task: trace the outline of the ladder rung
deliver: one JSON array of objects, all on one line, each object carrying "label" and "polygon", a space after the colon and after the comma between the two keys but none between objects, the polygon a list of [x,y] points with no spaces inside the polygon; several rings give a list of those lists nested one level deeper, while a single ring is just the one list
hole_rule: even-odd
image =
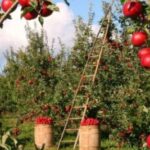
[{"label": "ladder rung", "polygon": [[78,131],[78,129],[77,128],[71,129],[73,128],[64,129],[67,131]]},{"label": "ladder rung", "polygon": [[98,55],[99,53],[99,51],[94,51],[90,54],[93,55]]},{"label": "ladder rung", "polygon": [[93,77],[95,75],[84,75],[84,77]]},{"label": "ladder rung", "polygon": [[86,98],[90,97],[90,93],[88,96],[88,94],[86,95],[77,95],[76,98]]},{"label": "ladder rung", "polygon": [[87,87],[87,85],[82,85],[79,87]]},{"label": "ladder rung", "polygon": [[77,109],[81,109],[87,107],[85,106],[75,106],[72,108]]},{"label": "ladder rung", "polygon": [[76,141],[72,140],[63,140],[60,142],[65,143],[74,143]]},{"label": "ladder rung", "polygon": [[89,56],[89,58],[95,58],[99,56],[100,55],[93,55]]},{"label": "ladder rung", "polygon": [[69,118],[69,120],[81,120],[83,118],[79,117],[81,118]]},{"label": "ladder rung", "polygon": [[97,64],[88,64],[87,66],[88,68],[92,68],[93,66],[93,68],[97,66]]},{"label": "ladder rung", "polygon": [[81,85],[80,88],[88,88],[89,85]]}]

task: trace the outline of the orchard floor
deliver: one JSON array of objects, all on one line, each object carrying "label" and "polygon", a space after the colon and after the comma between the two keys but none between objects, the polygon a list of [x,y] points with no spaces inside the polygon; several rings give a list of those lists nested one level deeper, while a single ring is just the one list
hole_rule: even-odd
[{"label": "orchard floor", "polygon": [[[21,128],[21,132],[19,136],[17,137],[19,142],[23,144],[24,146],[25,144],[24,150],[35,150],[34,145],[33,133],[34,129],[34,123],[30,122],[26,122],[26,123],[20,125],[19,128],[20,130]],[[131,148],[127,145],[124,147],[120,149],[119,149],[116,147],[116,143],[115,141],[111,141],[106,139],[102,139],[101,142],[101,150],[139,150],[138,149],[137,147]],[[2,122],[2,130],[6,131],[13,127],[16,123],[16,118],[11,115],[10,117],[10,113],[9,115],[4,115],[0,118],[0,122]],[[61,150],[70,150],[71,148],[67,147],[69,148],[65,148]],[[52,150],[56,150],[56,149],[55,145],[54,147],[50,149]]]}]

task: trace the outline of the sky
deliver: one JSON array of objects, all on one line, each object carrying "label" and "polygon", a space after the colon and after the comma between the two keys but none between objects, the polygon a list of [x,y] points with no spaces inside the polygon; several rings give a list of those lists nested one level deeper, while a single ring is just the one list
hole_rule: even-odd
[{"label": "sky", "polygon": [[[80,15],[86,22],[88,19],[88,12],[90,4],[92,3],[93,10],[95,13],[95,18],[93,24],[93,30],[95,33],[98,29],[98,22],[102,16],[103,15],[101,5],[102,1],[100,0],[67,0],[71,3],[69,7],[65,4],[63,0],[54,0],[54,1],[59,8],[61,10],[58,12],[54,12],[51,16],[44,19],[44,25],[43,27],[46,32],[48,37],[48,43],[50,44],[55,37],[56,41],[59,37],[62,41],[67,47],[71,47],[73,44],[74,33],[74,29],[73,20]],[[0,31],[0,70],[1,72],[6,62],[5,60],[4,53],[12,47],[16,50],[17,50],[21,47],[25,47],[27,44],[26,34],[25,29],[25,25],[28,23],[31,28],[35,28],[35,21],[36,23],[37,30],[39,30],[42,28],[40,24],[38,23],[37,19],[32,21],[26,21],[24,18],[20,19],[20,7],[18,7],[17,10],[12,13],[12,20],[6,20],[3,25],[3,27]],[[56,47],[58,46],[57,41],[56,43]]]}]

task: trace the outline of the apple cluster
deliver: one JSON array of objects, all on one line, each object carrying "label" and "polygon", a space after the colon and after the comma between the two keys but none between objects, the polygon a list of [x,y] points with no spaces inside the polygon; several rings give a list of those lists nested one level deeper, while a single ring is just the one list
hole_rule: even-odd
[{"label": "apple cluster", "polygon": [[99,125],[99,120],[98,120],[94,118],[86,118],[82,120],[80,124],[82,126],[96,125]]},{"label": "apple cluster", "polygon": [[41,117],[38,117],[35,119],[35,123],[36,125],[41,124],[46,124],[51,125],[53,122],[52,118],[43,116],[39,116]]},{"label": "apple cluster", "polygon": [[[146,31],[143,30],[145,29],[142,29],[133,33],[131,39],[131,44],[132,42],[133,46],[140,47],[142,48],[138,51],[138,56],[140,60],[141,66],[145,68],[150,68],[150,47],[147,47],[145,46],[148,40],[148,35]],[[132,1],[130,0],[126,2],[123,5],[123,6],[122,10],[125,17],[128,17],[134,20],[135,18],[139,18],[144,17],[143,12],[143,7],[141,2],[137,1]]]},{"label": "apple cluster", "polygon": [[[18,0],[18,3],[21,7],[22,12],[21,17],[23,17],[27,20],[31,20],[37,18],[37,16],[45,17],[50,16],[53,12],[54,5],[51,1],[47,0]],[[1,9],[2,7],[3,12],[7,12],[12,7],[15,2],[14,0],[2,0],[1,5]],[[15,8],[11,11],[13,12],[16,8]]]}]

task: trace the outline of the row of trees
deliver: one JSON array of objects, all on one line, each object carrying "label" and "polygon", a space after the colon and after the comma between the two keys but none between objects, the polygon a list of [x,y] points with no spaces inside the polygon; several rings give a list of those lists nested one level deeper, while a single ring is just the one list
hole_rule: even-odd
[{"label": "row of trees", "polygon": [[[92,31],[93,13],[90,12],[89,22],[86,24],[80,16],[75,22],[75,27],[76,31],[74,45],[70,52],[67,51],[65,46],[60,41],[61,49],[60,53],[54,57],[53,53],[54,51],[53,46],[49,47],[46,41],[46,33],[43,31],[39,32],[33,31],[28,27],[26,29],[28,41],[28,45],[27,47],[16,52],[12,50],[6,55],[7,63],[0,77],[0,102],[1,100],[0,112],[18,112],[20,122],[22,123],[27,120],[40,114],[46,114],[52,116],[56,122],[64,118],[73,97],[73,94],[78,82],[87,58],[88,53],[92,45],[95,36]],[[120,18],[116,20],[116,16],[113,16],[109,30],[108,38],[108,43],[106,43],[104,51],[96,81],[91,98],[88,115],[99,118],[101,122],[101,126],[103,130],[107,128],[107,132],[115,138],[125,140],[133,144],[141,144],[141,143],[150,131],[149,123],[150,125],[150,106],[149,102],[150,92],[150,76],[149,71],[141,67],[137,55],[137,48],[133,48],[130,44],[130,39],[125,38],[128,36],[127,27],[124,19]],[[119,21],[121,24],[123,29],[119,35],[123,35],[118,39],[112,40],[113,32],[119,32],[116,27],[113,21]],[[129,23],[132,20],[128,20]],[[100,44],[101,38],[98,44]]]}]

